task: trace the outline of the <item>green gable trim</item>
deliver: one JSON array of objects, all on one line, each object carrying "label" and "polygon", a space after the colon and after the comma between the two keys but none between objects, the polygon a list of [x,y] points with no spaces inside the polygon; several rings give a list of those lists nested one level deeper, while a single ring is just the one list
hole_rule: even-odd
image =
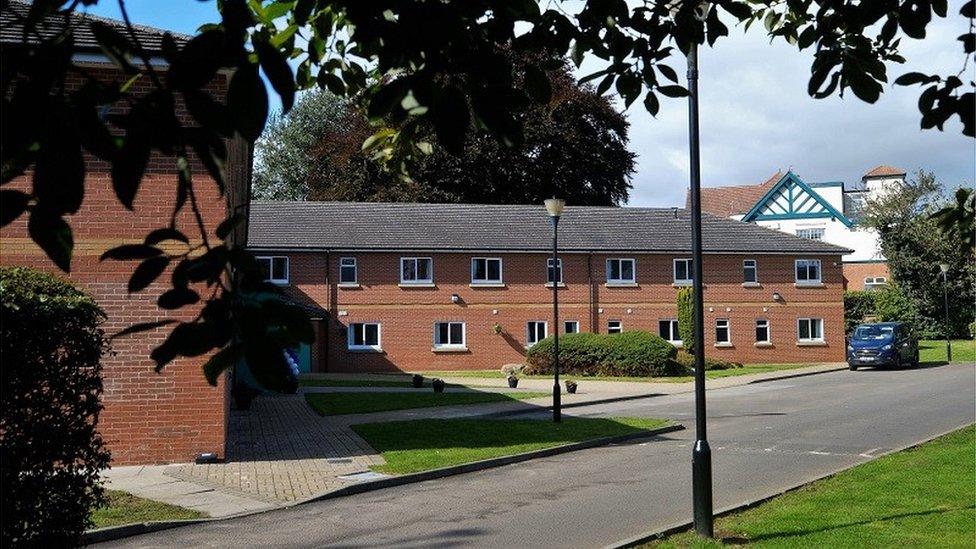
[{"label": "green gable trim", "polygon": [[[853,226],[853,222],[832,206],[806,183],[794,173],[788,172],[743,216],[742,221],[749,222],[757,220],[776,220],[826,218],[834,218],[840,221],[847,227]],[[810,204],[810,197],[822,208],[819,212],[804,211]],[[787,201],[787,209],[778,200],[785,197]],[[802,192],[796,193],[798,187]]]},{"label": "green gable trim", "polygon": [[829,181],[825,182],[812,182],[807,184],[812,188],[831,187],[842,187],[845,183],[842,181]]}]

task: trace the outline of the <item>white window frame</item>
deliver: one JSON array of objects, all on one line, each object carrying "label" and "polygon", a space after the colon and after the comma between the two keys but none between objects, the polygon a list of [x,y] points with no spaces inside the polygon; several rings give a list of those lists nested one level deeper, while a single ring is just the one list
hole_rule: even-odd
[{"label": "white window frame", "polygon": [[795,236],[815,241],[822,241],[825,234],[825,227],[809,227],[807,228],[800,228],[795,230]]},{"label": "white window frame", "polygon": [[[616,334],[623,333],[623,324],[622,320],[617,320],[608,320],[607,325],[607,334]],[[614,327],[613,325],[617,325]]]},{"label": "white window frame", "polygon": [[[716,345],[727,345],[731,344],[731,324],[730,319],[726,318],[718,318],[715,322],[715,341]],[[721,323],[724,323],[724,326],[726,334],[726,340],[719,340],[719,329],[722,328]]]},{"label": "white window frame", "polygon": [[[743,259],[743,284],[758,284],[758,264],[757,260],[753,259]],[[751,268],[753,275],[753,280],[747,280],[746,274]]]},{"label": "white window frame", "polygon": [[[351,285],[358,284],[358,263],[356,257],[341,257],[339,261],[339,284],[349,284]],[[351,267],[353,271],[353,280],[349,281],[347,280],[343,280],[343,269]],[[350,262],[349,265],[345,263]]]},{"label": "white window frame", "polygon": [[[431,257],[400,257],[399,267],[400,273],[400,284],[406,285],[419,284],[433,284],[433,261]],[[428,270],[428,277],[423,279],[419,278],[411,279],[404,279],[404,266],[406,262],[414,262],[414,270],[415,276],[419,271],[418,267],[420,261],[427,261],[429,265]]]},{"label": "white window frame", "polygon": [[[378,322],[357,322],[350,323],[347,329],[347,348],[350,350],[365,350],[382,351],[382,325]],[[377,328],[377,341],[375,345],[365,344],[365,330],[367,325],[375,325]],[[363,345],[358,345],[354,344],[354,338],[355,330],[358,325],[363,331]]]},{"label": "white window frame", "polygon": [[669,335],[675,339],[663,338],[668,342],[673,344],[678,343],[682,343],[680,335],[679,324],[677,319],[669,318],[665,319],[658,319],[658,335],[660,335],[660,326],[661,322],[669,322]]},{"label": "white window frame", "polygon": [[[796,259],[794,270],[795,283],[801,285],[807,284],[814,285],[822,283],[822,263],[820,259]],[[817,279],[809,279],[809,273],[810,267],[815,264],[816,265],[817,271]],[[799,271],[802,263],[808,278],[800,280],[799,276]]]},{"label": "white window frame", "polygon": [[[466,348],[466,323],[459,321],[442,321],[434,323],[433,342],[434,349],[462,349]],[[440,327],[445,324],[448,325],[448,338],[450,341],[451,333],[451,325],[461,325],[461,339],[460,343],[456,343],[448,341],[446,343],[440,340]]]},{"label": "white window frame", "polygon": [[[492,285],[503,284],[504,277],[503,272],[503,259],[498,257],[471,257],[471,284],[488,284]],[[488,261],[497,261],[499,266],[499,279],[491,279],[487,278],[483,279],[475,279],[475,263],[478,261],[485,261],[485,276],[488,276],[489,271],[488,266]]]},{"label": "white window frame", "polygon": [[873,289],[887,285],[887,277],[883,276],[878,276],[874,277],[864,277],[864,285],[865,289]]},{"label": "white window frame", "polygon": [[[755,322],[756,334],[756,342],[761,344],[766,343],[771,343],[771,327],[769,319],[762,318],[758,318]],[[758,337],[758,331],[762,322],[766,331],[766,338],[761,341]]]},{"label": "white window frame", "polygon": [[[632,284],[636,283],[636,260],[633,258],[608,258],[606,261],[606,284]],[[625,261],[631,263],[632,269],[632,278],[628,279],[622,278],[611,278],[611,268],[610,266],[612,262],[619,262],[618,270],[621,276],[623,274],[623,270],[622,266]]]},{"label": "white window frame", "polygon": [[[531,347],[543,339],[548,336],[548,321],[534,320],[532,321],[527,321],[526,326],[526,348]],[[534,325],[536,325],[541,324],[543,329],[543,338],[537,338],[538,331],[532,329]],[[533,341],[534,336],[535,340]]]},{"label": "white window frame", "polygon": [[[264,280],[277,284],[288,284],[290,277],[290,261],[288,256],[256,256],[255,259],[260,262],[267,260],[268,262],[268,277]],[[284,260],[284,266],[285,274],[284,278],[274,278],[274,264],[275,260]]]},{"label": "white window frame", "polygon": [[[810,317],[806,317],[802,318],[798,318],[796,325],[797,329],[796,333],[798,342],[824,342],[824,323],[822,318]],[[813,337],[801,338],[800,333],[800,327],[803,322],[808,322],[808,334],[813,334],[812,325],[819,325],[819,337]]]},{"label": "white window frame", "polygon": [[[579,328],[579,321],[575,320],[565,320],[563,328],[564,328],[563,332],[564,334],[579,333],[580,329]],[[571,325],[573,326],[573,330],[571,331],[567,329]]]},{"label": "white window frame", "polygon": [[[683,285],[691,285],[693,282],[693,260],[689,258],[674,258],[672,271],[674,284]],[[684,263],[686,267],[686,272],[687,278],[682,279],[678,279],[677,266],[680,263]]]},{"label": "white window frame", "polygon": [[549,275],[552,268],[553,262],[552,258],[547,258],[546,265],[546,281],[548,285],[557,284],[563,284],[563,262],[562,258],[558,258],[556,264],[557,266],[555,274],[557,275],[555,281],[550,279]]}]

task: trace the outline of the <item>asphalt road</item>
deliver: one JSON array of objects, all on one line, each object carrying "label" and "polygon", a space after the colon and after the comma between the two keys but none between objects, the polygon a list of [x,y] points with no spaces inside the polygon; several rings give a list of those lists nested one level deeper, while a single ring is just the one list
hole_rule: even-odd
[{"label": "asphalt road", "polygon": [[[692,395],[688,394],[573,409],[575,415],[675,417],[689,429],[639,442],[577,452],[474,473],[306,505],[243,518],[165,531],[115,542],[116,546],[137,547],[207,546],[218,547],[373,547],[377,546],[420,547],[484,546],[489,547],[595,547],[688,520],[691,514],[690,459],[694,435]],[[976,421],[976,367],[955,365],[914,370],[839,372],[709,391],[709,438],[713,451],[715,509],[720,509],[762,497]]]}]

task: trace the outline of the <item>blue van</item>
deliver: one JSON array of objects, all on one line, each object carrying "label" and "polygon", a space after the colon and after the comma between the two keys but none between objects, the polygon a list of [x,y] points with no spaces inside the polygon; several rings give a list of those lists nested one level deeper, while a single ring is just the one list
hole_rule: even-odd
[{"label": "blue van", "polygon": [[850,370],[855,370],[862,366],[872,366],[877,367],[888,366],[898,368],[905,366],[917,367],[919,363],[919,353],[918,344],[909,325],[902,322],[885,322],[879,323],[862,324],[855,328],[849,340],[847,348],[847,360]]}]

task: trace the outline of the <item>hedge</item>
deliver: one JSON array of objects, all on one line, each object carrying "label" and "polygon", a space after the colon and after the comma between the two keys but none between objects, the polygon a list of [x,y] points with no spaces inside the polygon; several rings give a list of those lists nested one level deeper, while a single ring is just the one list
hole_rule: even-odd
[{"label": "hedge", "polygon": [[[704,360],[706,371],[713,370],[723,370],[739,368],[743,367],[743,363],[726,361],[712,358],[706,356]],[[688,353],[682,351],[677,353],[676,362],[691,373],[694,369],[694,356]]]},{"label": "hedge", "polygon": [[[649,377],[681,375],[687,372],[675,362],[676,348],[657,335],[642,331],[631,331],[618,334],[604,334],[582,333],[562,335],[559,339],[560,372],[568,375],[581,376],[618,376]],[[534,375],[552,375],[553,337],[547,337],[534,345],[527,351],[525,374]]]},{"label": "hedge", "polygon": [[110,455],[97,431],[102,385],[100,359],[109,350],[100,325],[106,318],[93,299],[60,278],[28,268],[0,268],[0,331],[3,366],[0,393],[0,476],[3,492],[1,546],[76,546],[84,530],[91,525],[89,511],[104,501],[98,473],[109,465]]}]

